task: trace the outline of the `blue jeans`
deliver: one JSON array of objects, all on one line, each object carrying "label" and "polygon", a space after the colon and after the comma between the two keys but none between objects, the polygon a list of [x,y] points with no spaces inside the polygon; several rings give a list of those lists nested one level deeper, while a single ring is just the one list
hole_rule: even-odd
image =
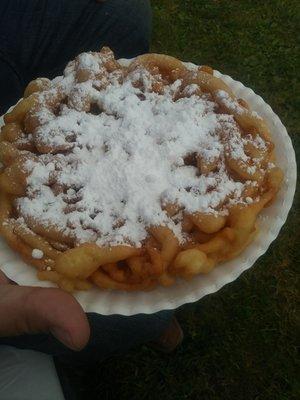
[{"label": "blue jeans", "polygon": [[61,74],[67,62],[83,51],[93,51],[98,50],[105,45],[110,47],[115,53],[116,57],[130,58],[149,51],[151,28],[151,9],[149,0],[107,0],[101,4],[93,0],[0,0],[0,114],[2,114],[21,97],[25,87],[30,80],[42,76],[51,78]]}]

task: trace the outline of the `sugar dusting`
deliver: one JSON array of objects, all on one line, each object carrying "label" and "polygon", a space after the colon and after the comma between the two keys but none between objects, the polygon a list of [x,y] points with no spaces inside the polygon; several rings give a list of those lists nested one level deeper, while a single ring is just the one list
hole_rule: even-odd
[{"label": "sugar dusting", "polygon": [[42,259],[44,255],[43,251],[42,251],[39,249],[33,249],[32,252],[32,257],[35,259]]},{"label": "sugar dusting", "polygon": [[[168,203],[175,203],[188,213],[199,211],[215,213],[217,211],[226,214],[226,204],[240,201],[245,183],[231,179],[224,162],[226,151],[230,148],[232,156],[245,161],[249,159],[244,150],[246,138],[242,138],[239,128],[232,116],[216,113],[217,105],[208,95],[198,95],[195,85],[185,88],[185,92],[189,97],[176,98],[181,86],[181,80],[166,86],[162,94],[151,91],[152,78],[146,70],[140,68],[124,76],[120,82],[120,74],[114,72],[103,77],[105,85],[96,76],[102,68],[100,58],[84,52],[79,59],[79,65],[94,72],[96,78],[83,83],[76,83],[74,66],[71,62],[66,69],[64,77],[55,79],[50,90],[42,94],[45,98],[58,87],[74,99],[72,108],[67,104],[62,105],[57,116],[46,107],[40,110],[39,118],[42,123],[33,138],[40,144],[57,150],[58,154],[40,154],[37,160],[28,160],[26,167],[30,173],[27,179],[28,186],[26,196],[17,200],[17,205],[21,215],[34,219],[45,225],[54,225],[67,234],[75,236],[77,243],[95,241],[100,245],[128,243],[140,246],[147,235],[147,227],[155,225],[165,225],[171,228],[179,239],[183,238],[179,217],[169,218],[162,206]],[[195,155],[206,162],[217,162],[217,167],[208,174],[200,174],[198,168],[192,163],[185,163],[188,155]],[[96,114],[77,110],[74,103],[82,107],[87,100],[98,108]],[[256,147],[263,148],[264,142],[257,138]],[[136,87],[136,81],[142,82],[142,88]]]}]

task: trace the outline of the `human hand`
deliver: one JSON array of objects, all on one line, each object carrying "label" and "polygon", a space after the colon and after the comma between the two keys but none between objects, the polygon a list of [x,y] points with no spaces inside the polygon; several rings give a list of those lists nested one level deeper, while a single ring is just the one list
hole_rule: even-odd
[{"label": "human hand", "polygon": [[90,333],[89,325],[85,314],[78,302],[69,294],[59,289],[53,288],[42,288],[19,286],[12,283],[0,270],[0,336],[14,336],[23,334],[50,333],[66,346],[74,350],[80,350],[87,344]]}]

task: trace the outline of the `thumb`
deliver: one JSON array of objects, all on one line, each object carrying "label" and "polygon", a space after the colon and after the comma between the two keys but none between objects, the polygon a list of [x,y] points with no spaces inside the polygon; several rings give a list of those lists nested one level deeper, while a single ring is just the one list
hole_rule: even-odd
[{"label": "thumb", "polygon": [[23,334],[28,334],[44,332],[50,332],[60,341],[68,347],[74,350],[80,350],[87,344],[90,333],[90,328],[85,314],[78,302],[69,294],[59,289],[49,288],[38,288],[9,285],[0,285],[0,336],[11,336]]}]

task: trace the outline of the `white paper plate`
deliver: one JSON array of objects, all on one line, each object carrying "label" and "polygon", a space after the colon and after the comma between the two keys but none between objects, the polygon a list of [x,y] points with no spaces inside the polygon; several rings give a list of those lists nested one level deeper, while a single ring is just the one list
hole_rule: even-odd
[{"label": "white paper plate", "polygon": [[[265,253],[271,243],[277,236],[286,219],[292,204],[296,183],[296,166],[295,155],[291,140],[279,118],[262,98],[241,83],[228,76],[215,71],[215,75],[222,78],[239,98],[245,99],[253,110],[257,111],[267,121],[272,133],[272,139],[276,147],[275,151],[278,166],[284,171],[284,181],[274,203],[269,207],[263,210],[259,219],[259,233],[254,240],[239,257],[220,265],[207,275],[200,275],[187,282],[179,279],[173,287],[159,287],[150,292],[134,292],[104,291],[95,288],[86,292],[77,292],[75,296],[86,312],[96,312],[104,315],[119,314],[128,316],[140,313],[152,313],[167,309],[174,309],[186,303],[194,302],[211,293],[215,292],[228,283],[232,282],[244,271],[250,268],[261,255]],[[35,269],[22,262],[19,256],[8,248],[3,239],[0,239],[0,268],[9,278],[21,285],[27,285],[48,287],[53,286],[49,283],[37,280]],[[186,63],[189,68],[196,68],[192,63]],[[123,60],[124,65],[129,60]],[[0,126],[4,123],[0,119]]]}]

